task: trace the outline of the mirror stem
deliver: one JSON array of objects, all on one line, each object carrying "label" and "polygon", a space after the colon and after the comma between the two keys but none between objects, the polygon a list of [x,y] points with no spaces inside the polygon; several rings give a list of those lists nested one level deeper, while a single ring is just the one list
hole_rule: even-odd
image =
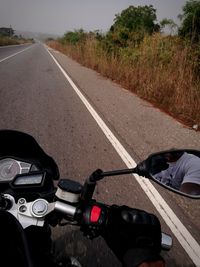
[{"label": "mirror stem", "polygon": [[89,202],[92,199],[94,191],[95,191],[96,183],[98,181],[104,178],[103,171],[100,169],[98,169],[90,175],[86,180],[83,187],[81,195],[81,200],[85,202]]}]

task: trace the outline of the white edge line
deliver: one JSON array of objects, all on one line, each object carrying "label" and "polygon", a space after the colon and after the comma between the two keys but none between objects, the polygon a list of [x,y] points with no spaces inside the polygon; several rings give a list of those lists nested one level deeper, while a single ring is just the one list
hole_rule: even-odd
[{"label": "white edge line", "polygon": [[5,58],[0,60],[0,63],[15,56],[31,48],[32,46],[32,45],[27,48],[20,51],[9,56]]},{"label": "white edge line", "polygon": [[[166,223],[173,233],[196,266],[200,266],[200,246],[176,215],[159,193],[155,188],[150,181],[137,175],[133,175],[151,201]],[[78,95],[95,120],[117,152],[121,158],[128,168],[134,168],[137,164],[110,130],[104,122],[93,108],[80,91],[58,62],[53,55],[49,51],[47,47],[47,52],[48,52],[52,58],[72,87]]]}]

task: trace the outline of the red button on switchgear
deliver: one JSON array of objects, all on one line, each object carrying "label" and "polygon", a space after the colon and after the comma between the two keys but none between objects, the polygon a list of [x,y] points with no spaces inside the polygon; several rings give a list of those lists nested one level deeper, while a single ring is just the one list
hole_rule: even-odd
[{"label": "red button on switchgear", "polygon": [[96,223],[96,221],[97,223],[101,214],[101,208],[97,206],[93,206],[91,212],[90,218],[90,222]]}]

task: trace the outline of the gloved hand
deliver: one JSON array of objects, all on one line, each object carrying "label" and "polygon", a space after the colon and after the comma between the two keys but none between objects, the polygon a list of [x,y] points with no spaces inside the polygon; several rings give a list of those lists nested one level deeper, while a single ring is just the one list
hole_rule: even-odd
[{"label": "gloved hand", "polygon": [[116,205],[110,207],[108,214],[108,218],[105,231],[103,236],[107,244],[111,249],[124,266],[129,267],[135,267],[143,262],[152,261],[162,260],[160,255],[161,247],[161,227],[158,218],[154,215],[141,210],[135,209],[130,208],[126,206],[114,206]]}]

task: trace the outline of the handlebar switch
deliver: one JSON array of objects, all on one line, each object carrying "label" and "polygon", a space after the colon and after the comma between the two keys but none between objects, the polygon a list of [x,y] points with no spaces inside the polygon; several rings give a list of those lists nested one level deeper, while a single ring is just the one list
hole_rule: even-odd
[{"label": "handlebar switch", "polygon": [[102,209],[98,206],[94,205],[91,210],[90,217],[90,222],[93,223],[98,223],[98,222],[100,218]]},{"label": "handlebar switch", "polygon": [[104,228],[106,222],[107,216],[107,210],[106,206],[98,203],[94,203],[89,205],[88,205],[83,214],[81,225],[81,230],[88,238],[92,239],[100,235],[102,232]]}]

